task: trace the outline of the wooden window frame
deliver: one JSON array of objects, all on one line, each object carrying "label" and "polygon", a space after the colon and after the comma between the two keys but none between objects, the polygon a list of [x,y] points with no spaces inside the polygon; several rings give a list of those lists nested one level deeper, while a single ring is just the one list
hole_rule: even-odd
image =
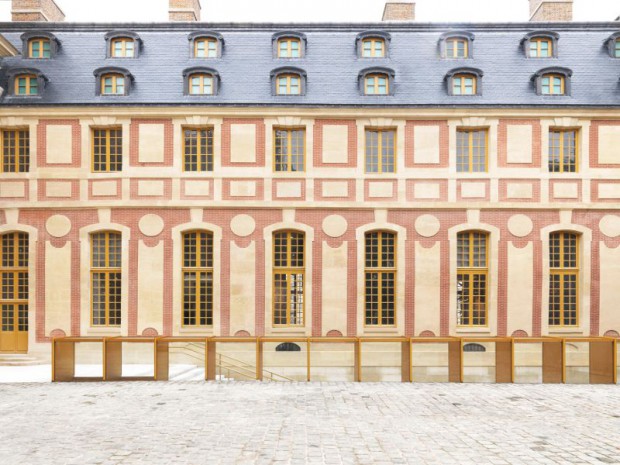
[{"label": "wooden window frame", "polygon": [[[14,77],[14,95],[22,97],[33,96],[40,96],[40,83],[38,77],[34,74],[19,74]],[[26,83],[25,87],[26,91],[25,93],[19,93],[20,83],[20,79],[25,79]],[[36,93],[32,93],[32,88],[36,88]],[[33,80],[37,84],[33,86]]]},{"label": "wooden window frame", "polygon": [[[110,40],[110,58],[136,58],[137,52],[137,43],[135,39],[130,37],[116,37]],[[118,43],[122,44],[119,56],[116,53],[116,44],[120,44]],[[128,43],[131,43],[133,47],[131,49],[132,54],[128,55],[129,50],[127,46]]]},{"label": "wooden window frame", "polygon": [[[115,231],[98,231],[90,234],[90,249],[91,253],[90,260],[90,295],[91,301],[90,308],[91,310],[90,323],[92,327],[120,327],[122,320],[122,247],[122,233]],[[104,277],[104,290],[103,294],[104,304],[104,323],[95,323],[94,279],[96,274],[102,274]],[[110,238],[113,236],[118,236],[121,244],[119,252],[121,262],[119,266],[110,266]],[[119,301],[118,316],[115,321],[111,323],[112,318],[111,311],[111,297],[110,288],[113,280],[120,292]],[[95,237],[103,234],[104,240],[104,267],[95,266]],[[116,274],[121,275],[117,278],[112,276]]]},{"label": "wooden window frame", "polygon": [[[100,81],[101,89],[101,96],[122,96],[127,94],[127,83],[128,79],[125,75],[118,73],[106,73],[101,75]],[[106,79],[112,79],[112,92],[106,92]],[[119,84],[119,79],[123,79],[122,86],[123,92],[118,92],[119,87],[122,87]]]},{"label": "wooden window frame", "polygon": [[[473,230],[459,232],[457,235],[457,259],[456,274],[457,278],[456,282],[457,300],[457,326],[460,328],[477,327],[488,327],[489,323],[489,253],[490,235],[487,231]],[[459,315],[459,293],[462,291],[459,288],[460,281],[466,281],[463,279],[459,280],[459,276],[467,276],[470,283],[466,297],[468,302],[473,304],[467,309],[467,317],[463,316],[466,312],[462,309]],[[478,316],[475,315],[475,298],[481,296],[476,294],[476,290],[474,284],[477,279],[480,283],[480,278],[484,278],[483,280],[484,284],[483,289],[484,302],[477,302],[478,305],[482,304],[482,309],[478,308]],[[476,238],[484,238],[484,266],[476,266],[476,262],[480,261],[476,256]],[[460,239],[466,235],[467,239],[467,249],[468,253],[467,266],[462,266],[459,262],[459,255],[461,254]],[[476,318],[484,323],[476,322]]]},{"label": "wooden window frame", "polygon": [[[214,172],[214,126],[186,126],[182,127],[183,153],[183,172]],[[194,165],[190,158],[195,154],[188,153],[188,149],[187,140],[188,138],[187,131],[195,131],[196,147],[196,169],[188,169],[188,166]],[[206,135],[201,134],[206,131]]]},{"label": "wooden window frame", "polygon": [[[361,58],[386,58],[386,42],[384,38],[378,37],[368,37],[361,40],[361,48],[360,50],[361,54]],[[370,44],[370,56],[365,55],[365,44]],[[378,55],[377,54],[376,46],[377,42],[381,44],[381,49]]]},{"label": "wooden window frame", "polygon": [[[206,230],[192,230],[183,232],[182,237],[183,250],[182,267],[181,309],[182,307],[181,323],[183,328],[213,328],[214,314],[214,236],[213,232]],[[195,281],[194,304],[198,304],[201,288],[202,276],[210,277],[211,287],[207,289],[206,293],[207,297],[204,315],[205,324],[201,324],[203,319],[202,310],[196,305],[193,307],[195,324],[186,323],[186,318],[191,320],[191,316],[186,316],[186,295],[185,276],[194,272],[196,277]],[[186,238],[191,235],[196,235],[195,244],[195,251],[196,255],[195,262],[196,266],[186,266],[186,259],[187,252],[186,247]],[[201,265],[202,257],[201,252],[203,244],[205,245],[207,257],[205,266]],[[199,235],[206,234],[204,241]]]},{"label": "wooden window frame", "polygon": [[[0,282],[3,288],[0,293],[0,322],[3,332],[15,331],[18,332],[28,332],[29,295],[30,291],[29,271],[30,251],[29,236],[26,232],[16,231],[0,234]],[[13,258],[12,263],[5,267],[4,264],[4,239],[9,237],[12,244],[8,244],[12,249]],[[11,307],[12,321],[5,319],[3,307]],[[19,246],[25,247],[25,253],[22,254],[24,261],[20,260]],[[12,298],[4,299],[5,289],[9,290],[8,293],[12,294]],[[5,283],[12,281],[12,286],[5,287]],[[4,328],[10,325],[10,328]]]},{"label": "wooden window frame", "polygon": [[[489,132],[488,128],[457,128],[457,138],[456,142],[457,146],[457,160],[456,169],[457,173],[488,173],[489,151],[489,146],[488,142],[489,136]],[[474,170],[474,166],[480,166],[474,163],[474,133],[484,132],[484,170]],[[467,170],[459,169],[463,164],[459,162],[459,141],[460,139],[459,134],[468,134],[468,141],[466,146],[467,152]]]},{"label": "wooden window frame", "polygon": [[[375,96],[385,96],[390,94],[390,78],[388,74],[382,73],[371,73],[363,76],[364,95]],[[379,81],[381,79],[385,79],[385,93],[379,93],[378,90],[380,88]],[[369,79],[374,79],[371,87],[373,91],[372,93],[368,92],[369,87],[368,82]]]},{"label": "wooden window frame", "polygon": [[[302,40],[297,37],[284,37],[277,39],[276,45],[277,51],[277,58],[302,58]],[[293,49],[292,44],[296,42],[297,46],[298,56],[293,56]],[[284,55],[281,46],[282,44],[286,44],[286,49]]]},{"label": "wooden window frame", "polygon": [[[278,74],[275,78],[276,95],[287,95],[298,96],[302,95],[303,77],[302,75],[294,73],[281,73],[283,74]],[[291,89],[292,87],[291,83],[293,78],[298,79],[299,83],[298,87],[299,91],[296,93],[291,93]],[[281,94],[280,90],[280,79],[286,79],[286,92]]]},{"label": "wooden window frame", "polygon": [[[527,56],[530,58],[550,58],[554,57],[554,40],[548,37],[534,37],[529,39],[528,43]],[[542,50],[542,44],[545,43],[548,45],[548,56],[541,56]],[[536,54],[532,55],[532,51],[531,45],[536,43]]]},{"label": "wooden window frame", "polygon": [[[577,173],[579,170],[579,129],[575,128],[550,128],[549,131],[548,164],[548,172],[553,173]],[[566,150],[570,150],[570,145],[566,146],[564,139],[564,135],[568,133],[573,133],[573,137],[572,139],[574,150],[574,159],[572,164],[564,164],[565,152]],[[558,169],[556,170],[550,169],[557,164],[552,162],[552,149],[555,148],[553,134],[559,134],[558,143],[558,148],[559,156],[557,165]],[[574,170],[566,169],[572,165],[574,166]]]},{"label": "wooden window frame", "polygon": [[[30,144],[29,129],[0,129],[0,173],[25,173],[29,172],[30,164]],[[14,143],[7,147],[5,139],[8,134],[12,134]],[[13,159],[13,163],[8,163],[7,158]],[[20,153],[22,149],[26,152],[23,155]],[[14,169],[7,169],[7,167],[14,167]]]},{"label": "wooden window frame", "polygon": [[[371,128],[367,127],[365,130],[365,140],[364,151],[365,155],[364,164],[365,174],[381,174],[386,173],[395,174],[397,171],[397,128]],[[369,133],[377,133],[377,171],[368,171],[369,152],[368,139]],[[385,164],[383,158],[381,155],[382,149],[384,146],[384,134],[389,133],[393,133],[393,141],[391,157],[392,158],[391,163],[393,170],[389,171],[385,170],[390,166],[390,163]]]},{"label": "wooden window frame", "polygon": [[[452,95],[457,96],[470,96],[477,95],[478,89],[478,78],[475,74],[463,73],[459,73],[452,76]],[[467,88],[466,83],[466,79],[472,79],[472,93],[466,93],[465,91]],[[458,88],[460,90],[460,94],[454,91]],[[460,84],[457,86],[457,80],[460,80]]]},{"label": "wooden window frame", "polygon": [[[194,40],[194,58],[204,59],[211,58],[219,58],[219,40],[213,37],[199,37]],[[200,43],[205,45],[204,50],[205,55],[200,57],[199,52],[199,47]],[[215,44],[214,54],[212,57],[210,54],[211,51],[210,44]]]},{"label": "wooden window frame", "polygon": [[[188,76],[188,94],[195,96],[207,96],[216,94],[215,85],[216,87],[216,78],[212,74],[204,73],[193,73]],[[196,78],[200,79],[199,80],[199,84],[200,92],[198,93],[193,92],[193,88],[194,86],[192,81]],[[205,85],[207,81],[211,81],[210,82],[211,93],[205,93],[204,91],[208,86]]]},{"label": "wooden window frame", "polygon": [[[461,37],[453,37],[445,39],[445,58],[454,59],[466,59],[470,57],[469,52],[469,39]],[[458,56],[458,44],[464,43],[464,56]],[[452,48],[452,54],[450,54],[450,48]]]},{"label": "wooden window frame", "polygon": [[[35,38],[28,39],[28,58],[33,59],[51,59],[52,55],[52,41],[48,38],[40,37]],[[35,43],[39,45],[39,56],[35,57],[34,54],[34,47]],[[48,47],[48,56],[44,56],[45,50],[45,45],[49,46]]]},{"label": "wooden window frame", "polygon": [[[274,327],[304,327],[306,319],[306,286],[307,282],[306,277],[306,253],[307,249],[306,245],[306,235],[304,232],[295,230],[279,230],[272,233],[273,246],[272,265],[273,263],[272,278],[272,322]],[[285,323],[279,323],[276,319],[276,305],[278,302],[276,298],[276,283],[277,275],[286,275],[285,303],[286,307],[285,312]],[[302,302],[300,306],[301,316],[297,315],[298,322],[291,322],[293,317],[292,313],[291,290],[290,283],[294,281],[290,278],[294,276],[294,280],[298,279],[301,274],[302,290],[301,292]],[[292,266],[292,250],[293,234],[299,235],[303,241],[302,250],[302,258],[303,266]],[[277,266],[276,258],[278,253],[277,240],[277,235],[285,235],[286,241],[286,266]],[[295,297],[299,297],[298,293]]]},{"label": "wooden window frame", "polygon": [[[580,308],[579,304],[580,292],[580,248],[581,244],[580,235],[576,233],[568,231],[559,231],[549,234],[549,297],[548,301],[549,309],[548,321],[549,327],[558,328],[567,327],[571,328],[578,327],[580,323]],[[567,314],[571,311],[566,309],[565,292],[568,290],[566,277],[573,277],[575,283],[574,292],[575,305],[574,316],[568,315],[568,319],[574,319],[574,323],[566,323],[567,319]],[[556,319],[552,315],[552,300],[553,296],[552,283],[554,275],[559,278],[558,295],[558,309],[557,324],[551,321]],[[567,254],[566,240],[569,235],[574,239],[575,247],[573,260],[574,258],[575,267],[565,266]],[[560,263],[559,267],[553,267],[553,239],[556,235],[559,240],[558,258]]]},{"label": "wooden window frame", "polygon": [[[540,82],[541,90],[541,95],[559,95],[563,96],[566,95],[566,76],[561,74],[553,73],[547,73],[540,76],[541,84]],[[560,79],[560,92],[558,93],[555,92],[555,86],[553,83],[553,79]],[[543,92],[544,86],[544,80],[549,78],[549,92],[547,93]]]},{"label": "wooden window frame", "polygon": [[[123,134],[122,127],[102,127],[104,128],[93,127],[91,130],[91,172],[96,173],[117,173],[122,172],[123,158]],[[105,158],[105,170],[96,169],[95,154],[97,131],[105,131],[105,150],[104,154]],[[115,135],[116,139],[120,138],[120,144],[116,146],[120,149],[120,153],[115,154],[117,158],[120,158],[120,163],[114,162],[112,160],[112,156],[111,151],[113,135],[112,131],[120,131],[120,135]]]},{"label": "wooden window frame", "polygon": [[[303,173],[306,171],[307,148],[306,139],[306,127],[273,127],[273,172],[278,173],[296,173],[294,172]],[[293,144],[293,137],[295,132],[302,132],[301,137],[303,149],[301,155],[302,159],[301,166],[301,170],[293,170],[293,156],[292,152]],[[286,169],[278,169],[280,165],[284,165],[284,162],[278,163],[277,156],[278,140],[284,139],[282,137],[278,137],[278,132],[285,132],[286,136],[288,152],[285,154],[280,154],[281,157],[286,155]],[[295,166],[299,166],[298,162]]]},{"label": "wooden window frame", "polygon": [[[396,232],[382,230],[378,231],[369,231],[364,234],[364,327],[397,327],[397,311],[398,253],[398,237]],[[371,321],[375,318],[369,312],[368,305],[369,289],[368,285],[369,281],[368,274],[376,274],[377,278],[375,282],[377,283],[377,302],[378,306],[377,311],[376,324]],[[369,246],[368,241],[371,235],[377,235],[377,266],[368,266],[368,262]],[[383,239],[389,237],[391,237],[393,252],[392,257],[393,266],[383,266],[384,249]],[[391,323],[390,320],[389,309],[384,308],[384,296],[389,295],[387,287],[384,285],[384,276],[392,276],[392,296]],[[389,321],[384,324],[384,313],[389,314],[385,318]]]}]

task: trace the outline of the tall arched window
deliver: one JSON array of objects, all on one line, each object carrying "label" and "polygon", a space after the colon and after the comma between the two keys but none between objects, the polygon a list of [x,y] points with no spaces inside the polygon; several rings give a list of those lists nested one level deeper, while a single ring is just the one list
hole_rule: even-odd
[{"label": "tall arched window", "polygon": [[91,276],[92,326],[121,326],[122,274],[122,246],[121,233],[107,231],[91,234]]},{"label": "tall arched window", "polygon": [[397,270],[396,255],[396,233],[381,231],[373,231],[365,234],[365,326],[396,326],[396,274]]},{"label": "tall arched window", "polygon": [[200,326],[213,326],[213,233],[206,231],[191,231],[183,234],[183,265],[182,269],[183,279],[183,326],[187,327]]},{"label": "tall arched window", "polygon": [[579,289],[578,285],[579,279],[579,236],[571,232],[557,232],[549,235],[549,266],[550,270],[549,285],[549,326],[577,326],[579,321],[579,308],[578,303]]},{"label": "tall arched window", "polygon": [[28,233],[14,232],[0,235],[0,278],[2,285],[0,296],[1,322],[0,343],[0,352],[26,352],[28,347],[28,323],[29,275],[28,271],[29,259],[29,252]]},{"label": "tall arched window", "polygon": [[300,326],[304,325],[305,293],[305,236],[303,232],[293,231],[278,231],[273,234],[273,322],[274,326]]},{"label": "tall arched window", "polygon": [[457,234],[457,326],[487,326],[488,264],[488,234],[480,231],[467,231]]}]

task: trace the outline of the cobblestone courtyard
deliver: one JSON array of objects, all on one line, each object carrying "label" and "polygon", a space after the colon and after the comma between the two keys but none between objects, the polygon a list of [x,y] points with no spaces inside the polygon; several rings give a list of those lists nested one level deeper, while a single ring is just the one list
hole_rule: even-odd
[{"label": "cobblestone courtyard", "polygon": [[485,385],[370,383],[318,383],[302,384],[167,382],[128,382],[122,383],[36,384],[0,384],[0,464],[211,464],[348,463],[475,464],[620,463],[620,386],[560,385]]}]

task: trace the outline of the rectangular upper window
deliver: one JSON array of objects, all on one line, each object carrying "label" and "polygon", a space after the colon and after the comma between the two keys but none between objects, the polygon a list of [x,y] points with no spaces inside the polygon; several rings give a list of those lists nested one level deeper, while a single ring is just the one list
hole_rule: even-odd
[{"label": "rectangular upper window", "polygon": [[111,41],[111,51],[110,56],[116,58],[131,58],[135,57],[135,42],[133,38],[124,37],[120,38],[116,38]]},{"label": "rectangular upper window", "polygon": [[45,38],[36,38],[28,41],[28,58],[35,58],[44,59],[51,58],[51,43],[49,39]]},{"label": "rectangular upper window", "polygon": [[37,76],[33,75],[19,75],[15,77],[15,90],[14,88],[15,95],[22,96],[35,95],[39,95],[39,89],[38,80]]},{"label": "rectangular upper window", "polygon": [[565,95],[565,77],[561,75],[551,74],[546,74],[541,77],[541,95]]},{"label": "rectangular upper window", "polygon": [[292,129],[276,128],[274,131],[274,171],[279,172],[305,172],[305,129]]},{"label": "rectangular upper window", "polygon": [[545,58],[553,56],[553,43],[552,39],[548,38],[532,38],[529,42],[529,56],[532,58]]},{"label": "rectangular upper window", "polygon": [[468,40],[463,38],[454,38],[446,40],[446,58],[468,58],[469,54],[468,45]]},{"label": "rectangular upper window", "polygon": [[118,172],[122,171],[122,129],[118,128],[108,128],[104,129],[92,129],[92,172]]},{"label": "rectangular upper window", "polygon": [[197,58],[218,58],[218,41],[214,38],[203,38],[201,39],[196,39],[194,43],[194,56]]},{"label": "rectangular upper window", "polygon": [[487,147],[488,131],[485,129],[459,129],[457,132],[457,172],[487,172]]},{"label": "rectangular upper window", "polygon": [[301,95],[301,76],[297,74],[283,74],[277,76],[276,85],[276,91],[277,95]]},{"label": "rectangular upper window", "polygon": [[296,38],[283,38],[278,40],[278,58],[299,58],[301,55],[301,43],[300,39]]},{"label": "rectangular upper window", "polygon": [[29,171],[30,152],[29,131],[26,129],[15,129],[13,130],[0,130],[0,157],[1,161],[0,168],[0,173],[21,173]]},{"label": "rectangular upper window", "polygon": [[380,38],[367,38],[362,41],[362,57],[367,58],[381,58],[385,57],[385,43],[384,39]]},{"label": "rectangular upper window", "polygon": [[395,147],[396,131],[393,129],[366,129],[365,134],[365,169],[366,173],[394,173],[396,168],[395,161]]},{"label": "rectangular upper window", "polygon": [[371,74],[367,75],[364,79],[364,91],[365,95],[388,95],[389,91],[389,78],[387,74],[376,73],[378,74]]},{"label": "rectangular upper window", "polygon": [[191,172],[209,172],[213,171],[213,155],[214,139],[213,134],[214,132],[213,127],[204,127],[202,128],[184,128],[184,171]]},{"label": "rectangular upper window", "polygon": [[549,172],[577,172],[577,131],[573,129],[568,130],[550,130],[549,135],[549,158],[548,160]]}]

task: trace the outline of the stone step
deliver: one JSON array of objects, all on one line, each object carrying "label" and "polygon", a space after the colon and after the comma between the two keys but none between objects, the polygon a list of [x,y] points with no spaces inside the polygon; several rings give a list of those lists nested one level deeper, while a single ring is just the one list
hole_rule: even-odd
[{"label": "stone step", "polygon": [[0,366],[27,366],[40,365],[45,364],[49,362],[27,354],[0,354]]}]

